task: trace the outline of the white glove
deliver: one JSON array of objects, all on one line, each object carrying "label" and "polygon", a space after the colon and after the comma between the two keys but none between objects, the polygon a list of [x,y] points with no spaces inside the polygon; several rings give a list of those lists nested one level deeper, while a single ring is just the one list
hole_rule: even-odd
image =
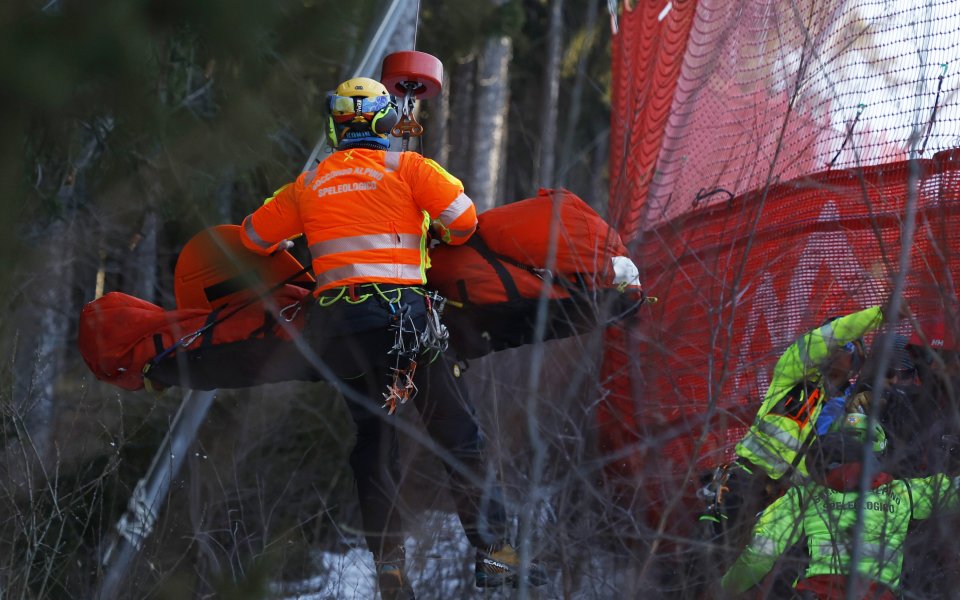
[{"label": "white glove", "polygon": [[288,250],[294,246],[294,241],[287,239],[280,242],[279,243],[273,253],[276,253]]}]

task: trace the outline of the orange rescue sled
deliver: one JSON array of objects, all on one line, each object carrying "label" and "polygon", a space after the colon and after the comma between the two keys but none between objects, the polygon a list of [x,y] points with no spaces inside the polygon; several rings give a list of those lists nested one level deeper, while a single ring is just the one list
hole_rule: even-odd
[{"label": "orange rescue sled", "polygon": [[[80,320],[79,347],[94,376],[131,391],[144,388],[144,374],[155,385],[204,389],[245,387],[272,382],[319,379],[291,340],[303,328],[303,312],[311,306],[313,282],[303,266],[286,251],[265,257],[250,253],[240,242],[239,226],[225,225],[202,231],[183,248],[174,273],[177,310],[172,311],[115,291],[85,305]],[[536,197],[492,209],[480,215],[478,231],[465,246],[438,246],[432,250],[427,286],[450,300],[443,318],[451,333],[451,349],[463,359],[533,342],[539,310],[547,320],[543,340],[580,334],[633,314],[643,300],[636,269],[618,235],[582,200],[568,191],[541,190]]]}]

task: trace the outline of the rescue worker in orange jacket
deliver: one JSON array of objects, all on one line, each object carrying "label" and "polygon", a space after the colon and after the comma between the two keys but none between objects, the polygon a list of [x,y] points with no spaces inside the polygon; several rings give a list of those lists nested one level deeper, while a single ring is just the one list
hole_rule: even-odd
[{"label": "rescue worker in orange jacket", "polygon": [[[350,462],[355,476],[367,543],[375,558],[381,595],[385,598],[414,598],[404,570],[403,529],[395,498],[398,475],[397,438],[390,414],[412,397],[429,432],[443,451],[462,525],[477,551],[476,585],[495,586],[514,579],[519,571],[518,557],[506,541],[506,518],[499,485],[482,485],[487,472],[479,431],[456,365],[444,357],[444,329],[439,320],[438,301],[425,290],[430,231],[444,243],[463,244],[478,225],[475,208],[459,180],[433,161],[413,152],[391,152],[387,135],[398,120],[396,105],[382,84],[369,78],[354,78],[340,84],[327,98],[327,136],[333,155],[276,192],[265,204],[242,221],[242,240],[249,249],[266,255],[289,245],[289,238],[305,234],[317,283],[316,302],[307,313],[304,337],[324,369],[319,374],[339,380],[358,431]],[[542,577],[542,572],[532,567],[531,580]]]}]

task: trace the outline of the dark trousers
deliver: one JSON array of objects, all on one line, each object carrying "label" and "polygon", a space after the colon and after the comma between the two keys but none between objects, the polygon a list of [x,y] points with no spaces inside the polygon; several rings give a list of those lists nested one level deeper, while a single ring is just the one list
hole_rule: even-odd
[{"label": "dark trousers", "polygon": [[449,487],[466,535],[473,546],[483,547],[507,539],[507,520],[502,492],[498,474],[486,460],[483,448],[483,441],[468,394],[467,387],[457,373],[459,365],[445,355],[429,366],[418,381],[420,391],[414,401],[432,441],[442,450],[441,457],[449,478]]},{"label": "dark trousers", "polygon": [[[329,307],[313,306],[308,314],[305,337],[311,347],[338,379],[357,431],[349,462],[355,477],[367,545],[376,556],[384,556],[403,546],[403,522],[396,502],[399,477],[398,435],[394,423],[397,415],[389,416],[383,406],[383,395],[391,379],[396,356],[388,353],[396,342],[396,332],[390,329],[390,319],[399,309],[417,331],[424,330],[426,310],[422,295],[404,289],[398,305],[391,306],[381,298],[374,296],[359,304],[350,304],[342,299]],[[499,480],[488,476],[481,437],[465,385],[455,374],[453,361],[442,355],[429,365],[430,356],[421,356],[416,371],[415,381],[418,391],[413,401],[449,475],[450,487],[466,535],[474,546],[491,545],[506,536],[506,517]],[[414,339],[407,338],[404,343],[413,345]]]},{"label": "dark trousers", "polygon": [[701,523],[706,525],[704,534],[708,539],[711,549],[711,563],[719,575],[727,570],[749,542],[758,513],[779,496],[784,488],[777,482],[770,479],[762,469],[741,458],[727,465],[721,481],[714,481],[712,486],[722,490],[715,501],[703,515],[710,518],[706,521],[701,516]]},{"label": "dark trousers", "polygon": [[749,542],[758,513],[779,496],[779,485],[769,478],[761,468],[742,459],[737,459],[730,468],[730,474],[727,484],[728,490],[724,496],[722,508],[727,519],[725,526],[725,543],[737,553]]}]

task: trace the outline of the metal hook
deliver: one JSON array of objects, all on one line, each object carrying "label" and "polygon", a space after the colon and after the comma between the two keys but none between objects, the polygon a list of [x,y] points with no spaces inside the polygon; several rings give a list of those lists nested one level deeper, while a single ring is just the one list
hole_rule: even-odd
[{"label": "metal hook", "polygon": [[400,117],[397,123],[391,130],[392,135],[396,137],[403,137],[405,141],[412,137],[418,137],[423,135],[424,129],[421,124],[417,122],[413,114],[413,110],[416,91],[424,85],[411,81],[405,81],[402,84],[406,91],[400,107]]},{"label": "metal hook", "polygon": [[[296,302],[283,308],[279,311],[279,315],[287,322],[292,322],[297,316],[301,310],[301,306],[300,302]],[[292,314],[288,317],[286,313],[289,309],[293,309]]]}]

